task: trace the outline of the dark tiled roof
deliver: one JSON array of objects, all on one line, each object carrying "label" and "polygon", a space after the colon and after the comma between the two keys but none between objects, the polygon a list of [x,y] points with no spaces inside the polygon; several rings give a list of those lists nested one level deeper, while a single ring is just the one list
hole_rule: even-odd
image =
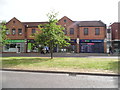
[{"label": "dark tiled roof", "polygon": [[77,24],[80,26],[98,26],[98,27],[102,26],[106,26],[106,24],[105,24],[101,21],[77,21]]}]

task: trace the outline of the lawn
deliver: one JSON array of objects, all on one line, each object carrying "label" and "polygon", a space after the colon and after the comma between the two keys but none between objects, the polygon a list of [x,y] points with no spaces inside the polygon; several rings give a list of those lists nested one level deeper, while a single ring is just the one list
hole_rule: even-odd
[{"label": "lawn", "polygon": [[117,73],[118,71],[118,62],[120,63],[118,60],[119,59],[109,58],[75,58],[60,57],[51,59],[48,57],[3,57],[2,60],[2,68],[5,68],[20,69],[37,70],[48,70],[69,71],[91,72],[95,72],[112,73]]}]

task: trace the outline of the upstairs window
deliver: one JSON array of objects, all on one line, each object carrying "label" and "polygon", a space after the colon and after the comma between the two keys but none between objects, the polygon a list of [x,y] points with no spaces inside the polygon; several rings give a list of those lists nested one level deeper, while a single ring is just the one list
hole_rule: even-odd
[{"label": "upstairs window", "polygon": [[6,29],[6,35],[10,34],[10,33],[8,29]]},{"label": "upstairs window", "polygon": [[73,35],[74,33],[74,28],[70,28],[70,35]]},{"label": "upstairs window", "polygon": [[16,29],[12,29],[12,34],[15,35],[16,33]]},{"label": "upstairs window", "polygon": [[84,28],[84,35],[88,35],[88,28]]},{"label": "upstairs window", "polygon": [[15,21],[12,22],[15,24]]},{"label": "upstairs window", "polygon": [[37,31],[35,29],[32,29],[32,34],[33,34]]},{"label": "upstairs window", "polygon": [[111,33],[111,29],[107,29],[107,33]]},{"label": "upstairs window", "polygon": [[65,19],[64,22],[65,23],[68,21]]},{"label": "upstairs window", "polygon": [[66,29],[64,30],[63,31],[65,35],[67,34],[67,30]]},{"label": "upstairs window", "polygon": [[18,30],[18,34],[21,35],[22,33],[22,29],[19,28]]},{"label": "upstairs window", "polygon": [[100,28],[95,28],[95,35],[100,35]]}]

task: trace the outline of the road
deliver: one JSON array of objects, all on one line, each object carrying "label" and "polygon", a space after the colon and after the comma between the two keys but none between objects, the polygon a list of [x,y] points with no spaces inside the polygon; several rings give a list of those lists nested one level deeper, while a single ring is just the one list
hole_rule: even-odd
[{"label": "road", "polygon": [[25,72],[8,71],[2,71],[2,88],[118,88],[118,81],[117,83],[118,77],[116,76],[102,76],[86,75],[74,75],[64,74],[42,73]]}]

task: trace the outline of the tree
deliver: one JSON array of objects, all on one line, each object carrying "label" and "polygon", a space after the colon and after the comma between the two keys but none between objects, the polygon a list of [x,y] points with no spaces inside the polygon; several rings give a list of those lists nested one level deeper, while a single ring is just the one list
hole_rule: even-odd
[{"label": "tree", "polygon": [[1,35],[0,40],[1,46],[6,45],[4,44],[8,44],[7,43],[5,40],[9,39],[8,38],[6,34],[7,31],[5,30],[7,29],[6,26],[6,22],[4,21],[3,20],[0,24],[0,37]]},{"label": "tree", "polygon": [[53,49],[56,45],[63,46],[67,46],[70,44],[66,41],[68,40],[69,42],[70,38],[66,36],[65,35],[63,31],[64,29],[65,28],[60,25],[57,25],[58,21],[56,18],[57,14],[58,13],[50,12],[52,13],[48,13],[47,16],[49,20],[47,24],[43,24],[42,26],[42,24],[38,25],[39,30],[43,31],[40,33],[37,32],[35,35],[35,42],[36,40],[37,44],[44,45],[42,46],[47,45],[49,48],[50,46],[51,60],[53,57]]}]

